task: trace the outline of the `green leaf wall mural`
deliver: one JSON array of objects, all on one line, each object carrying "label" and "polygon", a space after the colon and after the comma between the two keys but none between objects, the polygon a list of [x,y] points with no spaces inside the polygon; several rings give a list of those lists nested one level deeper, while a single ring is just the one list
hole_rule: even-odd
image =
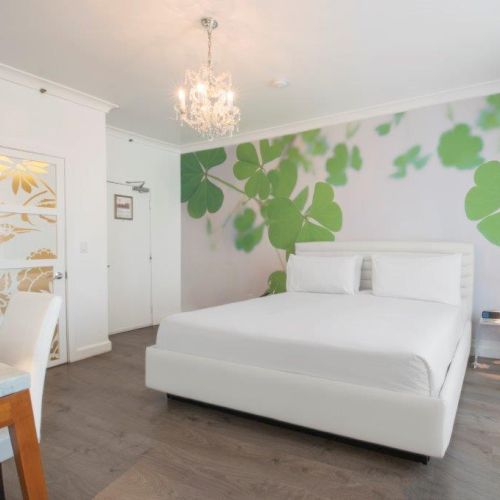
[{"label": "green leaf wall mural", "polygon": [[[181,168],[181,201],[187,203],[188,214],[193,218],[199,218],[208,213],[214,213],[221,209],[224,199],[224,190],[228,189],[239,194],[241,198],[237,206],[233,221],[235,248],[246,253],[251,253],[267,233],[268,242],[277,250],[285,250],[287,255],[294,250],[295,243],[299,241],[333,241],[335,232],[339,231],[342,225],[342,213],[340,207],[334,200],[334,190],[327,182],[316,182],[309,205],[309,187],[305,187],[293,196],[297,185],[300,166],[306,173],[311,173],[311,157],[326,155],[329,148],[326,138],[319,129],[268,140],[260,140],[258,145],[250,142],[236,146],[236,160],[232,168],[234,181],[221,178],[213,173],[213,169],[226,161],[227,155],[223,147],[182,155]],[[347,156],[347,163],[358,171],[363,163],[358,146],[353,146]],[[271,275],[269,287],[275,294],[284,288],[283,269]],[[255,204],[254,208],[245,205],[251,202]],[[210,221],[210,234],[214,231]]]},{"label": "green leaf wall mural", "polygon": [[[425,179],[433,183],[429,193],[422,192],[410,195],[407,205],[423,203],[426,197],[433,196],[432,203],[438,206],[440,197],[451,203],[465,204],[464,227],[472,221],[477,225],[478,237],[487,245],[500,246],[500,93],[476,101],[474,105],[463,105],[459,102],[372,119],[239,144],[225,148],[217,148],[181,155],[181,200],[185,204],[191,232],[197,228],[211,242],[207,247],[211,253],[221,251],[216,241],[227,240],[237,253],[229,260],[234,267],[240,259],[267,254],[266,279],[259,278],[259,290],[274,293],[285,291],[287,256],[294,251],[296,243],[307,241],[335,241],[339,233],[345,238],[351,238],[350,228],[353,218],[344,215],[356,206],[357,217],[366,220],[365,224],[370,228],[380,228],[382,237],[387,226],[384,216],[396,220],[403,207],[393,204],[395,196],[386,196],[384,182],[390,193],[397,189],[408,189],[415,177],[408,174],[425,170]],[[468,175],[475,180],[465,199],[463,190],[455,189],[454,176],[459,180]],[[370,207],[387,206],[374,221]],[[449,183],[443,182],[441,174],[434,178],[437,171],[448,173]],[[411,226],[411,220],[399,220],[398,224]],[[203,224],[196,226],[196,219],[205,218]],[[375,181],[374,185],[363,180],[365,176]],[[419,220],[420,235],[426,229]],[[355,234],[356,239],[364,238],[364,234]],[[431,238],[441,237],[431,231]],[[459,192],[460,199],[451,200]],[[241,267],[250,261],[241,260]]]},{"label": "green leaf wall mural", "polygon": [[400,112],[395,114],[394,114],[392,118],[388,121],[381,124],[376,127],[375,130],[379,136],[384,136],[389,134],[393,128],[394,127],[398,125],[405,114],[404,112]]},{"label": "green leaf wall mural", "polygon": [[226,159],[226,154],[223,148],[217,148],[215,149],[202,151],[195,153],[190,153],[182,155],[181,160],[181,202],[188,202],[188,212],[194,218],[201,218],[207,211],[211,213],[217,212],[221,208],[224,197],[223,191],[217,186],[209,180],[211,176],[209,170],[218,165],[222,164]]},{"label": "green leaf wall mural", "polygon": [[465,209],[467,217],[473,221],[480,221],[477,226],[479,230],[487,240],[496,245],[500,245],[500,161],[489,161],[480,166],[475,172],[474,179],[475,185],[467,194],[465,201]]},{"label": "green leaf wall mural", "polygon": [[347,172],[349,167],[353,168],[355,170],[360,170],[362,166],[363,162],[360,151],[358,146],[353,146],[350,151],[346,143],[340,143],[335,146],[332,157],[329,158],[326,163],[326,169],[328,173],[327,182],[337,186],[346,185],[348,180]]},{"label": "green leaf wall mural", "polygon": [[248,253],[252,251],[255,246],[261,241],[264,228],[264,223],[255,226],[256,216],[255,211],[250,208],[245,208],[245,210],[234,218],[234,228],[236,229],[237,235],[235,241],[236,248],[244,251]]},{"label": "green leaf wall mural", "polygon": [[431,155],[422,155],[420,145],[415,145],[409,149],[404,153],[395,158],[393,164],[397,171],[390,176],[396,178],[404,178],[407,174],[407,170],[409,166],[413,166],[417,170],[423,169],[427,163]]},{"label": "green leaf wall mural", "polygon": [[318,182],[315,186],[312,202],[303,214],[298,204],[286,198],[276,198],[270,201],[266,210],[268,225],[269,240],[275,248],[291,251],[296,242],[317,241],[331,241],[335,239],[334,232],[338,232],[342,226],[342,213],[340,207],[334,200],[334,191],[328,183]]},{"label": "green leaf wall mural", "polygon": [[264,167],[267,163],[271,162],[280,156],[283,147],[282,144],[277,143],[270,145],[269,141],[265,140],[260,140],[260,160],[255,147],[252,143],[246,143],[238,145],[236,152],[238,161],[234,165],[233,169],[235,177],[240,180],[246,180],[244,190],[249,198],[253,198],[257,196],[262,200],[268,198],[271,190],[271,184]]},{"label": "green leaf wall mural", "polygon": [[345,132],[346,142],[342,142],[335,145],[332,152],[332,156],[327,159],[325,167],[328,174],[327,181],[331,184],[337,186],[343,186],[347,184],[348,180],[348,169],[351,168],[358,171],[362,168],[363,162],[360,149],[358,145],[350,145],[349,141],[351,140],[360,128],[360,124],[347,124]]},{"label": "green leaf wall mural", "polygon": [[486,98],[487,107],[481,111],[478,121],[478,124],[481,129],[486,131],[492,129],[496,128],[500,128],[500,94],[495,94]]},{"label": "green leaf wall mural", "polygon": [[283,271],[275,271],[269,276],[268,281],[268,285],[266,293],[273,294],[286,292],[286,273]]},{"label": "green leaf wall mural", "polygon": [[474,168],[480,164],[485,160],[480,156],[483,146],[483,142],[481,137],[472,135],[470,126],[466,124],[462,123],[457,125],[452,129],[445,132],[440,136],[438,151],[442,164],[448,167],[455,167],[459,169],[465,169]]}]

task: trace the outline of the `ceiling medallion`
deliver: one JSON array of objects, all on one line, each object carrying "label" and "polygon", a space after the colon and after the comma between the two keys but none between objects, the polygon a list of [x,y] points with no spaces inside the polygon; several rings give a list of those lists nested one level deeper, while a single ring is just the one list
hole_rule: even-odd
[{"label": "ceiling medallion", "polygon": [[234,92],[232,88],[232,81],[231,74],[226,72],[216,75],[213,70],[212,63],[212,32],[219,25],[215,19],[208,17],[201,19],[201,23],[208,35],[208,55],[207,62],[198,71],[186,70],[184,86],[178,89],[175,108],[177,119],[181,121],[181,125],[185,123],[201,134],[205,138],[211,140],[218,136],[232,135],[237,128],[240,120],[240,109],[234,105]]}]

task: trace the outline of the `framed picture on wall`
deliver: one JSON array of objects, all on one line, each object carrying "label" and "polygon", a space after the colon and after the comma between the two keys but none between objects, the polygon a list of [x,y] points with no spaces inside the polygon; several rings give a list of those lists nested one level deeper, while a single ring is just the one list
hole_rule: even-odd
[{"label": "framed picture on wall", "polygon": [[129,196],[114,194],[114,219],[133,220],[133,197]]}]

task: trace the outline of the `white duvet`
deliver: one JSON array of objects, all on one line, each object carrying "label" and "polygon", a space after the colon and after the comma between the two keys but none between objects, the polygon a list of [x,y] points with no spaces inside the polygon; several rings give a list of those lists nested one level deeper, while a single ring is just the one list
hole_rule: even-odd
[{"label": "white duvet", "polygon": [[366,293],[350,295],[307,293],[284,293],[170,316],[161,322],[157,339],[157,347],[177,352],[229,362],[306,375],[355,384],[430,396],[438,395],[467,320],[462,308],[445,304],[416,300],[379,297]]}]

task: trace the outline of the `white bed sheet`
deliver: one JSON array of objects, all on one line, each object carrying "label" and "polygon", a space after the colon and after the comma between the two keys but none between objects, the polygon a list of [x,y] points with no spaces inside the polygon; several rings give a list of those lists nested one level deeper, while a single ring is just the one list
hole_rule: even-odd
[{"label": "white bed sheet", "polygon": [[307,293],[286,293],[173,315],[161,321],[157,338],[157,347],[176,352],[241,364],[301,374],[361,385],[428,396],[438,396],[467,320],[464,308],[438,303],[417,300],[380,297],[365,292],[354,295]]}]

